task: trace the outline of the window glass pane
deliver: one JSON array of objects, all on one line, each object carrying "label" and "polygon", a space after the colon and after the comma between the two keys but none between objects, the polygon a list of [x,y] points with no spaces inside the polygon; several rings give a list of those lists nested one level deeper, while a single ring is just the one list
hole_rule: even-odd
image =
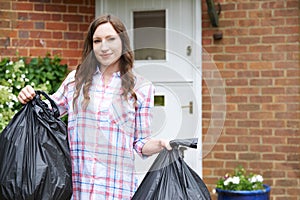
[{"label": "window glass pane", "polygon": [[153,11],[138,11],[133,13],[134,19],[134,44],[135,60],[166,60],[166,54],[165,50],[166,46],[165,22],[166,24],[165,15],[165,10],[157,10]]}]

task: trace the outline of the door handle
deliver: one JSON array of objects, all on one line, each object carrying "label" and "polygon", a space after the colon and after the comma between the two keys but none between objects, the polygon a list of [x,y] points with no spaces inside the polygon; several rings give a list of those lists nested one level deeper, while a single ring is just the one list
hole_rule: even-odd
[{"label": "door handle", "polygon": [[189,44],[189,46],[187,46],[186,51],[187,56],[190,56],[192,52],[192,48]]},{"label": "door handle", "polygon": [[192,114],[193,114],[193,102],[191,101],[190,100],[189,105],[186,105],[181,107],[182,109],[187,108],[189,109],[189,113]]}]

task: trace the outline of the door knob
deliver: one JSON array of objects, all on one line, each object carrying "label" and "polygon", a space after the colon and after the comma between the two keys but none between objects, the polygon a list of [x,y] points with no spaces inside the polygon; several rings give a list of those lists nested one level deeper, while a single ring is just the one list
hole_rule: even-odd
[{"label": "door knob", "polygon": [[193,102],[191,101],[190,100],[189,105],[182,106],[181,108],[189,108],[189,113],[192,114],[193,114]]}]

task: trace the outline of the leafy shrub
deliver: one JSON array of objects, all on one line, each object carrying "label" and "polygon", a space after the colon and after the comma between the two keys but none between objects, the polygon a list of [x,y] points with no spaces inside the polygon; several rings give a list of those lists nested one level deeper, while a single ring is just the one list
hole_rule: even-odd
[{"label": "leafy shrub", "polygon": [[30,62],[26,62],[26,58],[20,58],[16,61],[12,61],[7,58],[2,59],[0,63],[0,129],[1,132],[12,118],[15,113],[23,106],[18,102],[17,97],[18,94],[23,87],[27,85],[31,85],[35,90],[42,90],[50,94],[54,93],[58,88],[68,73],[68,69],[67,65],[60,64],[61,60],[57,55],[51,58],[49,54],[44,57],[34,58],[31,59]]}]

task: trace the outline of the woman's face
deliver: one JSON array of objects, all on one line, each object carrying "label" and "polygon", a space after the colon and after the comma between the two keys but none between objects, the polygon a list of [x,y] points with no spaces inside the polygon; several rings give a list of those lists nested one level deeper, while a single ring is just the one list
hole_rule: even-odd
[{"label": "woman's face", "polygon": [[93,49],[96,57],[103,67],[107,67],[111,66],[118,67],[118,62],[117,62],[121,56],[122,52],[122,44],[121,39],[118,34],[110,23],[106,23],[98,26],[95,31],[93,37]]}]

